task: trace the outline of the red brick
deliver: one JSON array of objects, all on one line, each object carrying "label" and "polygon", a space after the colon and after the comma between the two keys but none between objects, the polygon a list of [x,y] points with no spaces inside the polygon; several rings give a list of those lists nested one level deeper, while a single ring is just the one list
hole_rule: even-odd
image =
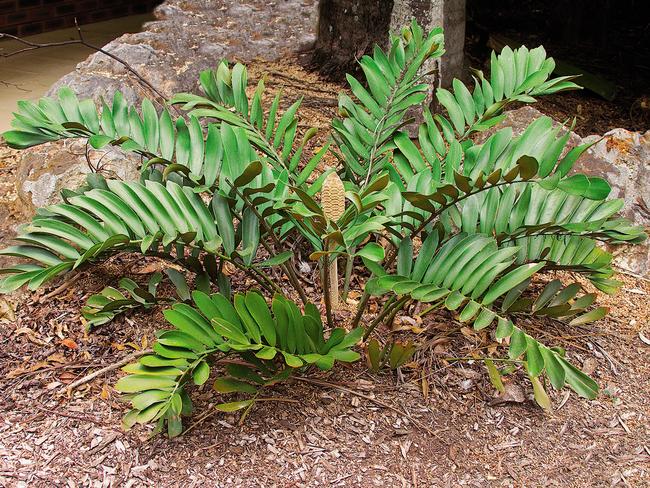
[{"label": "red brick", "polygon": [[0,1],[0,13],[5,14],[12,13],[16,11],[17,11],[17,1],[15,0],[2,0],[4,1]]}]

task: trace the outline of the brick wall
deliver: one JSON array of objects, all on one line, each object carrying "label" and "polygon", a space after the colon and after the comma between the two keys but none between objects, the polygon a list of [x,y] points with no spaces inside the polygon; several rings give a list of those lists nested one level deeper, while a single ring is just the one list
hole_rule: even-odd
[{"label": "brick wall", "polygon": [[91,23],[134,14],[140,14],[149,12],[163,0],[114,0],[110,1],[98,0],[0,0],[0,32],[23,36],[74,26],[75,17],[80,25]]}]

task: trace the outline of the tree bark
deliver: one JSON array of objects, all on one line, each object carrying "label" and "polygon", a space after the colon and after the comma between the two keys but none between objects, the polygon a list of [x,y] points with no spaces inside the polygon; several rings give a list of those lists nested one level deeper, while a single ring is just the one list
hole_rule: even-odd
[{"label": "tree bark", "polygon": [[[343,78],[345,73],[356,73],[358,69],[357,60],[372,49],[375,43],[385,49],[389,48],[388,44],[389,30],[397,34],[415,18],[426,32],[438,26],[445,28],[445,43],[446,53],[441,60],[436,60],[425,67],[426,72],[434,69],[436,85],[449,86],[454,77],[460,77],[462,72],[465,29],[465,0],[321,0],[318,35],[313,61],[320,71],[335,78]],[[434,77],[427,81],[434,83]]]},{"label": "tree bark", "polygon": [[375,44],[385,46],[387,40],[393,7],[393,0],[321,0],[318,36],[315,48],[314,61],[322,73],[336,77],[342,77],[347,72],[354,72],[358,69],[357,60],[372,49]]}]

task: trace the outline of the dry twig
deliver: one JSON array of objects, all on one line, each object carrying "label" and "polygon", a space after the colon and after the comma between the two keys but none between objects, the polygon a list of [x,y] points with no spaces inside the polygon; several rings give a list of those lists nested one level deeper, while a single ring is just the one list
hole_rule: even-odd
[{"label": "dry twig", "polygon": [[60,390],[60,393],[70,392],[74,389],[88,382],[101,375],[119,368],[144,355],[151,353],[152,349],[145,349],[147,350],[137,351],[127,356],[118,362],[102,368],[79,379],[69,385],[67,385]]},{"label": "dry twig", "polygon": [[0,80],[0,84],[8,88],[8,87],[12,87],[17,89],[17,90],[25,92],[29,92],[30,90],[24,88],[15,83],[8,82],[6,81]]},{"label": "dry twig", "polygon": [[38,303],[42,304],[66,290],[70,286],[80,279],[83,273],[77,273],[67,279],[60,285],[56,288],[50,292],[42,296],[38,299]]}]

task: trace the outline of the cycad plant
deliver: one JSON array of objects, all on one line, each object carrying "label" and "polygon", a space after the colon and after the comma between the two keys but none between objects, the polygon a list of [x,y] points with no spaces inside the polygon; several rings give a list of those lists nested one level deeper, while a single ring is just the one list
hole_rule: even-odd
[{"label": "cycad plant", "polygon": [[[517,325],[520,316],[541,315],[583,324],[602,317],[606,309],[593,307],[595,295],[583,293],[580,284],[552,281],[537,295],[529,287],[534,275],[550,270],[568,270],[585,276],[596,288],[611,294],[620,284],[612,278],[611,256],[600,244],[636,243],[646,238],[641,230],[615,215],[624,202],[607,199],[610,188],[604,179],[569,173],[588,144],[566,150],[570,127],[554,125],[548,116],[534,121],[518,137],[508,128],[498,130],[479,144],[471,137],[500,123],[509,104],[534,102],[536,97],[578,88],[569,77],[552,78],[554,63],[542,48],[509,50],[492,55],[489,77],[480,71],[473,72],[473,87],[454,79],[452,90],[435,89],[435,97],[445,112],[433,115],[424,103],[432,87],[424,82],[423,63],[444,53],[442,29],[426,33],[414,22],[398,35],[392,35],[387,52],[378,47],[360,60],[363,80],[348,76],[352,96],[339,95],[339,118],[333,121],[330,142],[310,156],[304,153],[316,130],[298,131],[299,99],[282,112],[279,94],[268,107],[263,105],[263,80],[249,97],[246,67],[223,62],[200,75],[201,94],[176,94],[169,103],[180,116],[145,99],[141,107],[129,107],[120,93],[97,108],[91,100],[79,101],[67,87],[60,90],[58,98],[19,103],[12,130],[3,135],[10,147],[21,148],[65,138],[85,138],[95,150],[111,145],[142,155],[141,181],[126,182],[92,174],[84,187],[63,191],[63,203],[42,208],[3,254],[23,258],[22,263],[3,269],[2,291],[9,292],[26,284],[31,290],[58,276],[126,251],[160,258],[170,264],[166,274],[154,275],[146,287],[126,279],[90,299],[82,314],[91,326],[103,324],[122,312],[166,302],[165,318],[171,326],[158,334],[152,353],[123,369],[128,373],[116,385],[132,402],[124,424],[155,422],[172,436],[182,431],[181,416],[191,413],[188,385],[206,383],[217,360],[227,372],[214,383],[216,391],[246,393],[245,399],[219,405],[225,412],[251,408],[262,389],[314,366],[328,370],[337,361],[356,361],[360,343],[417,302],[420,317],[446,307],[457,320],[481,329],[489,327],[532,381],[538,400],[543,404],[545,377],[555,389],[567,385],[583,397],[595,398],[598,385],[566,359],[563,350],[542,344]],[[343,301],[355,269],[365,269],[356,281],[365,283],[352,323],[336,323],[329,292],[337,275],[331,272],[338,257],[344,259]],[[293,255],[306,249],[312,260],[320,261],[325,311],[310,303]],[[373,339],[369,356],[375,370],[390,356],[391,367],[397,367],[413,355],[412,344],[381,348]],[[234,294],[224,268],[228,264],[258,283],[258,289]],[[162,278],[173,282],[178,297],[159,299],[155,290]],[[324,180],[336,172],[336,196],[318,196]],[[414,139],[404,130],[414,109],[423,114]],[[293,290],[283,290],[267,270],[277,267]],[[373,316],[365,312],[371,296],[377,296],[384,306]],[[328,151],[339,165],[319,173],[320,162]]]}]

